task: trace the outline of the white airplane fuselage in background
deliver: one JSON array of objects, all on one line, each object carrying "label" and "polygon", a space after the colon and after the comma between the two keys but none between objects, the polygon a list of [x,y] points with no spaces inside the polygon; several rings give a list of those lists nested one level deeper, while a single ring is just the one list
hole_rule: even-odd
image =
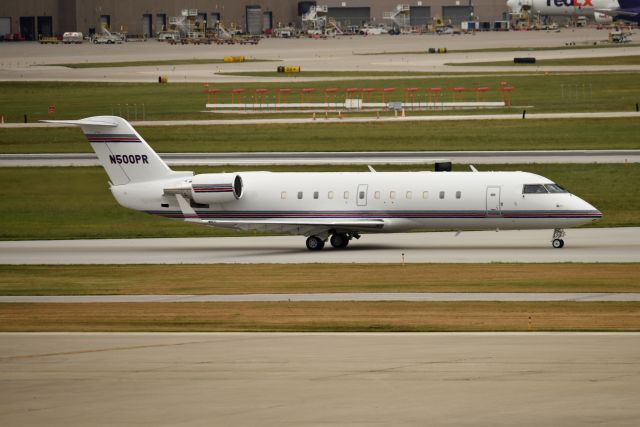
[{"label": "white airplane fuselage in background", "polygon": [[307,248],[321,249],[328,238],[334,247],[345,248],[352,238],[367,233],[390,233],[421,229],[482,230],[487,229],[554,229],[553,247],[563,247],[563,229],[592,222],[603,216],[596,208],[578,197],[565,191],[545,177],[525,172],[363,172],[289,173],[251,172],[199,174],[172,171],[131,126],[121,117],[101,116],[74,121],[61,121],[81,126],[110,178],[112,194],[122,206],[155,215],[218,227],[282,232],[307,236]]},{"label": "white airplane fuselage in background", "polygon": [[598,23],[607,23],[612,21],[612,17],[601,11],[613,11],[619,8],[619,4],[617,0],[508,0],[507,5],[511,13],[517,14],[526,11],[531,15],[550,16],[564,16],[575,17],[582,16],[593,17]]}]

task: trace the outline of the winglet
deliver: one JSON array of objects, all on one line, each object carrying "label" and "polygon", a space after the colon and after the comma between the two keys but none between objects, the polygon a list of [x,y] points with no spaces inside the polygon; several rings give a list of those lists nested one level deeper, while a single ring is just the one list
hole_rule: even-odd
[{"label": "winglet", "polygon": [[41,122],[48,123],[59,124],[82,125],[100,126],[109,127],[114,127],[118,126],[118,123],[111,122],[99,120],[87,119],[83,119],[79,120],[40,120]]}]

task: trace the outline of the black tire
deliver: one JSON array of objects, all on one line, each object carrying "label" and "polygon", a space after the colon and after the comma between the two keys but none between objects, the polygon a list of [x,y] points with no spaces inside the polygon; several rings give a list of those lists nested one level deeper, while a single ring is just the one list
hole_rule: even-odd
[{"label": "black tire", "polygon": [[336,233],[331,236],[330,241],[331,244],[334,248],[339,249],[343,249],[347,247],[349,243],[349,237],[345,234]]},{"label": "black tire", "polygon": [[307,238],[306,243],[307,248],[312,251],[318,251],[323,249],[325,242],[319,238],[315,236],[311,236]]},{"label": "black tire", "polygon": [[552,242],[553,249],[554,248],[562,248],[564,245],[564,241],[561,239],[554,239]]}]

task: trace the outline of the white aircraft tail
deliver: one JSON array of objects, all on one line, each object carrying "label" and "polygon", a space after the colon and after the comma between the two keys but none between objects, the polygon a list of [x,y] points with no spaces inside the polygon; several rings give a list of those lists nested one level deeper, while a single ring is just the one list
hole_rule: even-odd
[{"label": "white aircraft tail", "polygon": [[175,174],[127,121],[122,118],[114,116],[98,116],[77,120],[59,120],[45,121],[51,123],[57,123],[72,124],[80,126],[98,157],[99,161],[107,173],[112,184],[119,185],[163,179],[168,178]]}]

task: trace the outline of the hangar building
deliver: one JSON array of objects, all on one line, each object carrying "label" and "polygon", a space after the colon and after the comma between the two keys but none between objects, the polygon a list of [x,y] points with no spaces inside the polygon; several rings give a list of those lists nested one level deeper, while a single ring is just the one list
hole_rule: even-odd
[{"label": "hangar building", "polygon": [[310,1],[288,0],[72,0],[2,0],[0,4],[0,35],[19,34],[26,40],[36,40],[41,36],[56,36],[68,31],[80,31],[86,34],[98,32],[103,24],[116,31],[126,31],[130,34],[153,36],[167,26],[171,17],[179,16],[183,9],[197,9],[198,19],[208,26],[220,21],[227,25],[233,24],[252,34],[258,34],[267,29],[287,25],[300,26],[300,16],[313,4],[328,6],[328,16],[345,25],[379,24],[384,22],[383,14],[394,10],[400,3],[410,6],[411,25],[424,25],[436,17],[456,25],[463,21],[474,19],[488,21],[505,19],[507,9],[505,0],[324,0]]}]

